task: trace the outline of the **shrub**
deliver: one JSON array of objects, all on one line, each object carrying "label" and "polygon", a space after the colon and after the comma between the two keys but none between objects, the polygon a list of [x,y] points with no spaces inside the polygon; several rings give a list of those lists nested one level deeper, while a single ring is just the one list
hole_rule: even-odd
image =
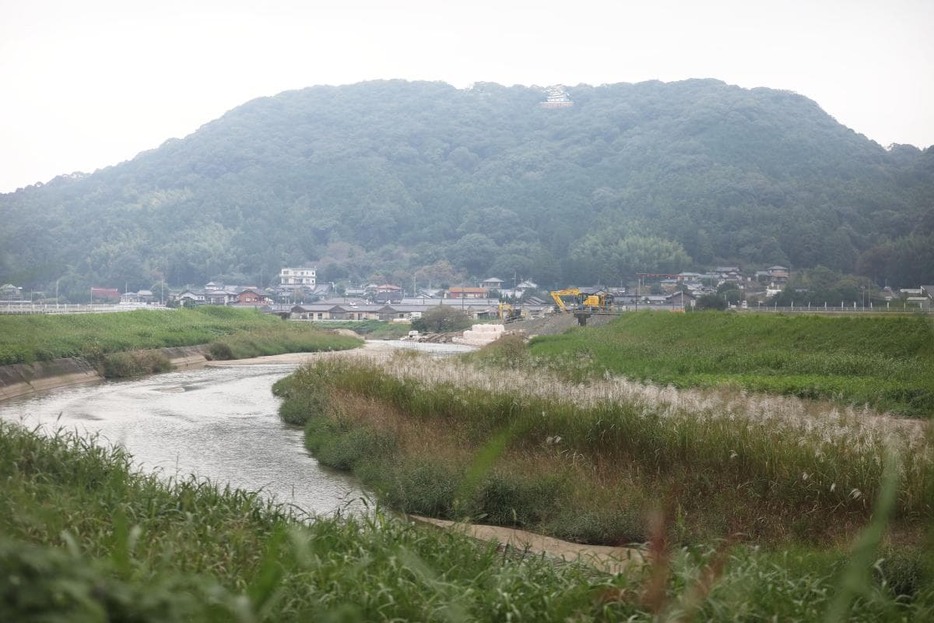
[{"label": "shrub", "polygon": [[564,488],[559,478],[546,478],[526,479],[507,472],[491,473],[481,485],[474,501],[476,507],[474,511],[476,520],[497,525],[528,527],[536,526],[552,512],[555,502],[564,492]]},{"label": "shrub", "polygon": [[483,347],[476,353],[475,358],[481,361],[485,361],[506,367],[519,367],[529,363],[529,350],[525,338],[517,334],[505,334],[493,342]]},{"label": "shrub", "polygon": [[208,350],[209,359],[219,361],[236,359],[229,343],[216,341],[210,344]]},{"label": "shrub", "polygon": [[423,313],[421,318],[417,319],[412,322],[412,329],[424,332],[435,332],[439,333],[461,331],[470,327],[472,322],[468,314],[461,310],[449,305],[439,305]]},{"label": "shrub", "polygon": [[354,470],[360,463],[375,461],[387,450],[396,444],[390,435],[370,428],[351,427],[339,421],[325,418],[306,418],[305,441],[308,448],[322,464],[339,470]]},{"label": "shrub", "polygon": [[325,389],[319,386],[313,386],[282,402],[279,408],[279,416],[286,423],[303,427],[310,419],[323,415],[327,407],[327,398]]},{"label": "shrub", "polygon": [[100,367],[102,375],[106,378],[130,378],[168,371],[172,368],[170,360],[163,354],[157,351],[134,351],[117,353],[103,356]]},{"label": "shrub", "polygon": [[893,597],[913,598],[926,586],[931,586],[932,573],[934,565],[917,550],[897,550],[893,549],[884,553],[884,557],[880,559],[874,569],[875,580],[885,587]]},{"label": "shrub", "polygon": [[373,480],[374,488],[380,492],[389,506],[405,513],[416,514],[447,519],[463,519],[455,516],[457,497],[462,477],[461,472],[450,466],[434,461],[422,459],[414,459],[395,466],[390,475],[384,472],[377,473],[371,468],[365,469],[360,475],[363,480]]}]

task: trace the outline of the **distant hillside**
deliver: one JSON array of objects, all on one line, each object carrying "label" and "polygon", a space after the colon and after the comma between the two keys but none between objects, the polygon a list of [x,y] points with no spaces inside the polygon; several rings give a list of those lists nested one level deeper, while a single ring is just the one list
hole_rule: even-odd
[{"label": "distant hillside", "polygon": [[315,87],[248,102],[182,140],[173,140],[128,162],[77,179],[63,177],[0,197],[0,281],[40,288],[59,281],[63,292],[84,292],[89,284],[148,288],[165,274],[169,284],[199,284],[214,279],[254,283],[269,282],[282,265],[316,264],[320,280],[452,281],[472,277],[530,278],[544,285],[630,281],[635,272],[668,272],[726,263],[754,266],[786,263],[796,269],[821,265],[845,273],[859,272],[898,286],[934,280],[934,151],[902,146],[887,150],[836,122],[808,98],[784,91],[739,88],[711,80],[568,87],[573,107],[543,108],[544,89],[480,84],[463,91],[442,83],[372,82],[340,87]]}]

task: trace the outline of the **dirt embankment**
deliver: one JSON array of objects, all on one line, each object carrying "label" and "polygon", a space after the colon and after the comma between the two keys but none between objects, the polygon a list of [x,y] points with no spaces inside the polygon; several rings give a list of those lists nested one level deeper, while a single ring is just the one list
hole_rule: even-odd
[{"label": "dirt embankment", "polygon": [[409,516],[415,522],[431,525],[442,529],[460,532],[480,541],[494,542],[505,551],[511,550],[517,553],[544,554],[568,562],[582,562],[609,573],[617,574],[642,565],[645,561],[643,549],[636,547],[620,547],[577,544],[513,528],[457,522],[420,516]]},{"label": "dirt embankment", "polygon": [[[60,387],[78,384],[96,382],[104,380],[99,371],[84,358],[63,358],[29,364],[16,364],[0,366],[0,401],[19,396]],[[157,349],[167,357],[175,368],[184,368],[202,365],[206,362],[206,347],[200,346]]]},{"label": "dirt embankment", "polygon": [[[505,325],[506,330],[510,332],[522,332],[530,337],[536,335],[550,335],[559,334],[576,327],[580,326],[577,318],[572,313],[554,313],[542,318],[526,319],[510,322]],[[586,323],[588,327],[605,325],[620,316],[613,314],[595,314],[587,318]]]}]

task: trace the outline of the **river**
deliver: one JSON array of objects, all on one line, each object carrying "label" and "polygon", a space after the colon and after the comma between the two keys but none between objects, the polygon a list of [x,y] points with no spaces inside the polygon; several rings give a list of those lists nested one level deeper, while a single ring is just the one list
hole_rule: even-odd
[{"label": "river", "polygon": [[[273,384],[296,369],[297,363],[260,363],[248,361],[243,364],[189,369],[128,381],[112,381],[53,390],[0,403],[0,418],[47,432],[62,428],[97,437],[99,443],[121,445],[131,454],[138,469],[180,479],[192,475],[219,484],[259,492],[278,503],[289,505],[298,513],[317,516],[356,512],[366,508],[366,494],[350,476],[319,465],[303,446],[303,430],[283,424],[277,415],[279,400],[270,392]],[[385,348],[412,348],[442,355],[465,350],[458,346],[396,342],[381,344]]]}]

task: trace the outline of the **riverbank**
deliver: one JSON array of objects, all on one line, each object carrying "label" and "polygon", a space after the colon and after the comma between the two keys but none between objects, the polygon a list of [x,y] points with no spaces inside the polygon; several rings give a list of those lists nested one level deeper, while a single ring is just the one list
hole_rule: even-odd
[{"label": "riverbank", "polygon": [[[106,379],[100,370],[83,357],[72,357],[26,364],[22,363],[0,366],[0,401],[16,397],[68,386],[101,382]],[[191,346],[147,350],[165,358],[173,369],[183,369],[203,365],[208,361],[208,346]]]},{"label": "riverbank", "polygon": [[[639,549],[583,545],[513,528],[471,523],[454,522],[423,517],[409,516],[416,522],[467,536],[479,542],[496,544],[503,553],[542,556],[565,562],[581,562],[607,573],[621,573],[635,564],[641,564],[642,556]],[[432,353],[437,345],[416,345],[376,340],[365,342],[361,348],[352,350],[310,353],[288,353],[236,360],[212,361],[206,357],[206,347],[196,347],[161,350],[179,369],[253,367],[284,365],[300,366],[316,360],[338,357],[345,358],[364,358],[369,361],[385,361],[403,350],[426,350]],[[100,382],[104,380],[86,361],[72,358],[26,371],[21,365],[17,375],[12,374],[11,366],[3,367],[7,379],[20,379],[4,388],[9,397],[83,383]],[[467,350],[447,345],[448,349]],[[126,439],[122,433],[115,436]]]},{"label": "riverbank", "polygon": [[[129,597],[113,607],[136,613],[135,608],[175,607],[163,620],[210,620],[210,613],[178,609],[210,601],[216,613],[236,605],[256,613],[256,620],[296,621],[336,612],[358,620],[437,620],[439,608],[457,605],[464,620],[502,620],[508,612],[523,620],[659,620],[686,607],[697,620],[730,620],[739,612],[754,618],[785,620],[844,620],[844,615],[829,617],[831,596],[841,594],[840,571],[848,568],[843,550],[773,552],[734,544],[668,548],[662,539],[646,553],[646,564],[605,568],[594,546],[580,546],[513,529],[432,521],[444,530],[437,531],[376,511],[365,520],[349,517],[321,518],[306,525],[257,523],[263,512],[247,505],[263,500],[258,494],[219,489],[199,479],[181,483],[168,498],[152,490],[136,491],[133,478],[115,474],[112,466],[94,472],[85,457],[66,457],[60,448],[46,453],[31,446],[19,454],[0,425],[0,482],[0,516],[7,522],[0,544],[0,566],[26,570],[37,560],[43,561],[42,583],[29,583],[30,595],[65,581],[76,591],[87,591],[89,604],[103,593]],[[887,552],[862,584],[849,621],[921,620],[933,597],[911,552],[893,557]],[[232,366],[299,364],[315,360],[382,358],[396,367],[416,357],[391,357],[397,350],[392,344],[373,342],[360,349],[341,353],[295,354],[209,365]],[[584,458],[569,452],[573,436],[558,440],[552,433],[549,447],[576,463]],[[518,416],[514,379],[504,378],[513,398],[501,404],[500,419]],[[630,561],[620,548],[612,548],[609,565]],[[60,544],[65,530],[77,544],[67,556]],[[0,620],[19,619],[20,612],[0,607]],[[431,486],[443,472],[426,473],[422,486]],[[453,359],[425,362],[437,372]],[[228,445],[244,455],[242,435]],[[589,565],[562,564],[552,556]],[[424,447],[434,440],[423,435],[418,441]],[[473,462],[475,467],[486,464],[482,456]],[[473,539],[495,541],[494,548]],[[6,593],[21,596],[21,587]],[[459,377],[467,371],[458,363]]]},{"label": "riverbank", "polygon": [[[34,393],[74,385],[102,382],[106,378],[84,358],[75,357],[31,364],[16,364],[0,366],[0,401]],[[365,341],[360,348],[343,351],[294,352],[239,359],[217,360],[210,359],[210,345],[156,349],[152,351],[164,355],[175,370],[204,366],[221,367],[279,364],[303,365],[318,358],[350,353],[362,353],[376,357],[389,356],[399,350],[386,341]]]},{"label": "riverbank", "polygon": [[0,385],[0,400],[70,385],[98,382],[105,378],[132,378],[165,371],[203,365],[208,361],[226,360],[293,352],[337,351],[359,346],[363,341],[358,335],[319,329],[305,324],[284,322],[279,318],[250,311],[218,307],[156,312],[144,310],[116,314],[103,314],[91,317],[13,316],[0,318]]}]

